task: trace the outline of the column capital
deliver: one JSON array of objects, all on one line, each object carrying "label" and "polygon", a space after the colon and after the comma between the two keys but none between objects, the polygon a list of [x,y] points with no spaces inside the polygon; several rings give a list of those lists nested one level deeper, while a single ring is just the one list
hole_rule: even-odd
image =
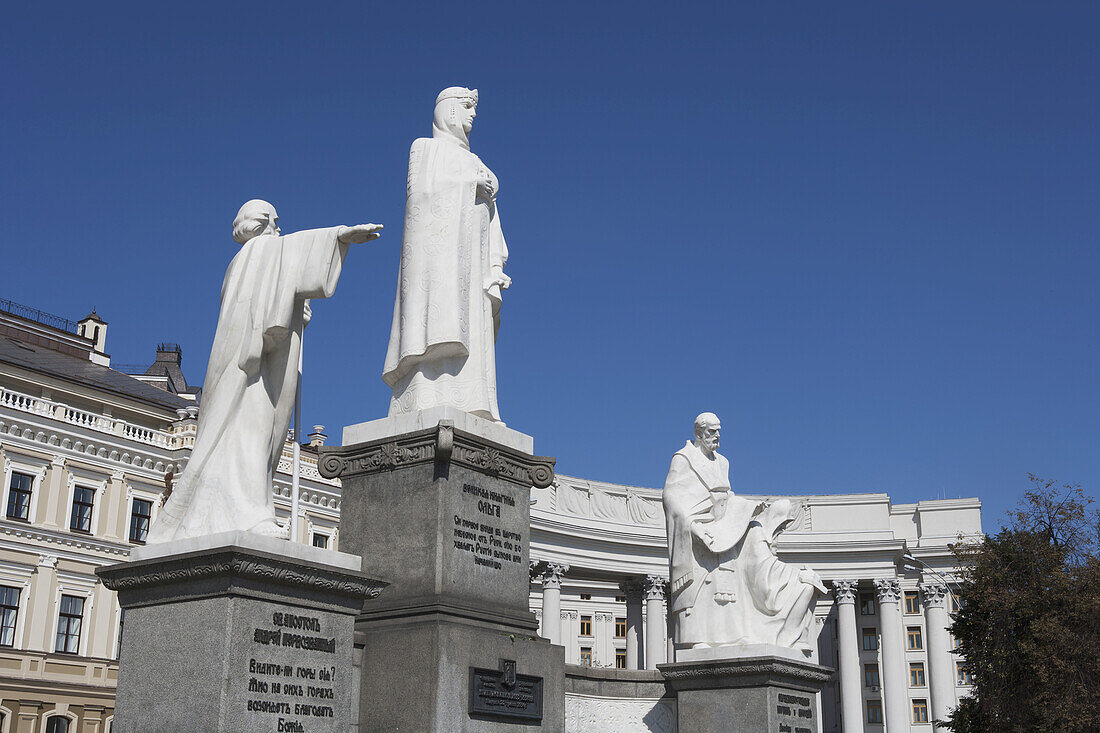
[{"label": "column capital", "polygon": [[656,575],[647,575],[644,580],[644,591],[646,600],[665,600],[665,589],[667,582],[662,576]]},{"label": "column capital", "polygon": [[640,601],[643,593],[643,583],[640,578],[632,577],[624,580],[619,583],[619,588],[626,596],[628,602],[636,601]]},{"label": "column capital", "polygon": [[948,593],[948,587],[941,581],[933,580],[931,581],[923,582],[919,584],[923,602],[926,608],[944,608]]},{"label": "column capital", "polygon": [[858,580],[848,579],[839,579],[832,581],[833,590],[838,604],[855,604],[858,593]]},{"label": "column capital", "polygon": [[544,590],[549,588],[552,589],[560,589],[563,577],[570,567],[567,563],[563,563],[547,562],[542,575],[542,582]]},{"label": "column capital", "polygon": [[900,603],[901,597],[901,593],[900,580],[896,578],[880,578],[874,580],[878,600],[880,604],[885,603]]}]

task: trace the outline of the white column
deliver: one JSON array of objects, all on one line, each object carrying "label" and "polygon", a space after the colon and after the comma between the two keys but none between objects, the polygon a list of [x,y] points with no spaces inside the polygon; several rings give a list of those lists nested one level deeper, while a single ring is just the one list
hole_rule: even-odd
[{"label": "white column", "polygon": [[879,607],[882,661],[881,681],[883,690],[886,733],[908,733],[910,729],[904,645],[901,622],[900,606],[901,594],[900,583],[897,578],[883,578],[874,580]]},{"label": "white column", "polygon": [[542,577],[543,588],[542,597],[543,635],[553,644],[562,645],[561,622],[560,590],[563,576],[569,570],[569,565],[561,563],[548,563]]},{"label": "white column", "polygon": [[842,723],[843,733],[863,733],[863,713],[861,676],[855,608],[858,594],[858,580],[834,580],[832,584],[836,596],[837,610],[838,661],[839,667]]},{"label": "white column", "polygon": [[[920,584],[925,616],[928,651],[930,704],[932,720],[945,720],[956,704],[954,671],[949,636],[947,628],[950,622],[946,607],[948,589],[944,583],[934,580]],[[935,726],[935,730],[946,730],[941,726]]]},{"label": "white column", "polygon": [[642,621],[642,583],[637,579],[632,578],[620,583],[620,589],[626,597],[626,659],[627,669],[642,669],[641,662],[645,661],[641,657],[640,640]]},{"label": "white column", "polygon": [[666,640],[666,626],[664,614],[665,588],[666,581],[663,577],[656,575],[647,575],[644,582],[646,607],[645,652],[645,669],[657,670],[657,664],[665,662]]}]

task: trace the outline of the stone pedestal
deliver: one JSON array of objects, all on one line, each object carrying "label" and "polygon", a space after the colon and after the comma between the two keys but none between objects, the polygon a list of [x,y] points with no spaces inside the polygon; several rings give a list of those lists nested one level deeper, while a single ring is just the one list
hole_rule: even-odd
[{"label": "stone pedestal", "polygon": [[[389,419],[346,428],[344,438],[371,437],[355,444],[321,449],[319,468],[323,476],[342,479],[341,548],[361,556],[367,571],[391,582],[384,597],[366,604],[355,628],[364,645],[360,718],[361,731],[540,731],[550,733],[562,730],[563,648],[537,636],[537,621],[529,609],[530,487],[549,485],[553,478],[553,459],[536,457],[515,446],[530,446],[530,439],[504,427],[464,415],[462,430],[444,418],[425,428],[431,418],[424,413],[399,423]],[[406,425],[418,428],[398,435],[382,435]]]},{"label": "stone pedestal", "polygon": [[[690,661],[683,661],[684,651],[677,651],[677,662],[658,666],[670,687],[676,691],[678,731],[749,731],[765,733],[821,733],[820,707],[817,695],[833,673],[833,669],[799,659],[799,655],[785,653],[758,655],[748,653],[723,659],[720,654],[731,654],[730,647],[702,650]],[[754,654],[760,649],[743,650]]]},{"label": "stone pedestal", "polygon": [[119,733],[196,730],[230,733],[240,730],[346,732],[353,721],[353,623],[366,598],[377,596],[385,584],[362,575],[358,557],[238,531],[135,549],[131,561],[96,570],[107,588],[116,591],[125,615],[113,731]]}]

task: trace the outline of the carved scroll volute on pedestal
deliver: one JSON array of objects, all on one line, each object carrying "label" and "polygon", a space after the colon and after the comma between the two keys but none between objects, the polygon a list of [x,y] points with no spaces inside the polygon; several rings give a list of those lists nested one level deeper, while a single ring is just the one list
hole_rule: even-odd
[{"label": "carved scroll volute on pedestal", "polygon": [[340,478],[345,476],[377,473],[425,463],[433,463],[442,468],[452,465],[462,466],[528,487],[545,488],[553,482],[555,459],[550,457],[533,456],[455,428],[449,421],[441,421],[436,427],[409,433],[388,439],[347,446],[320,447],[319,451],[318,470],[325,478]]}]

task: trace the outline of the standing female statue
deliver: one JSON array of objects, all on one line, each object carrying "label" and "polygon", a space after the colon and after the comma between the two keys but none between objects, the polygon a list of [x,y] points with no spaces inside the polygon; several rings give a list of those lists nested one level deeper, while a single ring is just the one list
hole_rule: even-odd
[{"label": "standing female statue", "polygon": [[496,391],[495,350],[502,290],[511,284],[503,270],[508,254],[496,206],[497,178],[469,148],[469,136],[477,110],[478,92],[462,87],[447,88],[437,96],[431,138],[415,139],[410,152],[403,244],[391,335],[382,378],[393,389],[389,416],[448,405],[489,420],[500,422]]}]

